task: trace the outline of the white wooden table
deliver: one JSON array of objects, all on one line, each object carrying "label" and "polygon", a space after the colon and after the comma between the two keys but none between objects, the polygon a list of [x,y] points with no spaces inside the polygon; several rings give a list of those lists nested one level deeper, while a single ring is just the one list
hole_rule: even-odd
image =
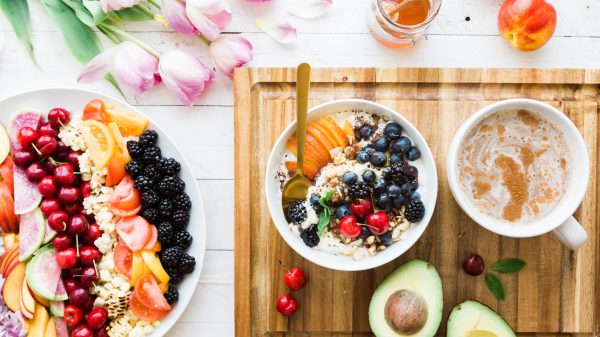
[{"label": "white wooden table", "polygon": [[[241,32],[254,44],[254,60],[250,66],[294,66],[307,60],[315,67],[358,66],[451,67],[600,67],[600,0],[551,0],[558,12],[558,25],[554,38],[541,50],[525,53],[514,50],[497,34],[496,15],[502,0],[445,0],[440,15],[431,28],[427,39],[408,49],[394,50],[379,45],[369,33],[364,19],[370,0],[335,0],[333,8],[326,16],[313,20],[303,20],[286,14],[287,5],[295,0],[275,0],[263,5],[248,4],[243,0],[231,0],[234,18],[227,31],[235,33]],[[200,282],[189,307],[169,336],[233,336],[234,327],[233,242],[233,142],[234,138],[232,84],[228,79],[218,78],[208,93],[191,108],[182,107],[178,100],[162,87],[138,96],[129,95],[129,101],[157,121],[177,142],[192,165],[204,197],[208,229],[207,237],[208,249]],[[30,0],[33,21],[33,35],[36,57],[43,72],[34,67],[4,18],[0,16],[0,29],[4,32],[5,43],[0,55],[0,98],[28,90],[47,87],[79,87],[75,79],[81,67],[71,56],[36,0]],[[155,23],[129,24],[129,30],[163,51],[177,46],[194,53],[209,62],[207,49],[198,39],[178,36]],[[286,18],[298,26],[299,40],[292,46],[279,45],[257,29],[254,22],[258,18]],[[82,87],[92,89],[118,97],[114,89],[104,82]],[[57,99],[56,105],[68,104]],[[0,111],[7,114],[13,111]]]}]

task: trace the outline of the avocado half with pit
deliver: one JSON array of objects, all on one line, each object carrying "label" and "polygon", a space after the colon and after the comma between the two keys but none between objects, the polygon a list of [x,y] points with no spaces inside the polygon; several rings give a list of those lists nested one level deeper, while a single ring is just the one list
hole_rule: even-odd
[{"label": "avocado half with pit", "polygon": [[476,301],[466,301],[455,306],[449,316],[447,324],[447,337],[517,337],[512,329],[498,314],[488,307]]},{"label": "avocado half with pit", "polygon": [[429,337],[435,335],[439,327],[442,317],[443,302],[442,283],[435,267],[427,262],[420,260],[412,260],[401,266],[385,278],[375,291],[370,302],[369,313],[370,326],[376,337],[410,336],[415,337]]}]

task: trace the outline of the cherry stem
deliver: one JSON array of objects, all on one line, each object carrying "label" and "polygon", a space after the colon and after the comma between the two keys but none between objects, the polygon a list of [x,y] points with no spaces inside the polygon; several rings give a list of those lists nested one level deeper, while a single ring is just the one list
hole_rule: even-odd
[{"label": "cherry stem", "polygon": [[67,225],[64,221],[60,222],[63,224],[63,232],[66,230],[67,226]]},{"label": "cherry stem", "polygon": [[42,154],[40,150],[33,144],[33,142],[31,143],[30,144],[37,153],[37,154],[41,156]]},{"label": "cherry stem", "polygon": [[77,255],[78,259],[80,257],[79,242],[79,238],[78,233],[75,237],[76,241],[76,247]]}]

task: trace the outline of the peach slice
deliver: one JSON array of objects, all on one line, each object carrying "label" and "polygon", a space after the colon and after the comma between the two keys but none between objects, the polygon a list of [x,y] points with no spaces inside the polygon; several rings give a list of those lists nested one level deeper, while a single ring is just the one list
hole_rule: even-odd
[{"label": "peach slice", "polygon": [[2,291],[2,295],[6,305],[11,311],[16,312],[20,310],[20,304],[22,288],[25,277],[25,263],[19,263],[16,267],[9,272],[6,278],[4,286]]},{"label": "peach slice", "polygon": [[307,132],[316,139],[326,148],[328,152],[332,150],[332,149],[336,147],[325,135],[318,130],[313,123],[310,123],[307,128]]},{"label": "peach slice", "polygon": [[339,146],[344,147],[348,146],[349,143],[346,134],[340,126],[330,117],[326,117],[321,120],[322,121],[320,122],[329,127],[329,128],[337,139]]}]

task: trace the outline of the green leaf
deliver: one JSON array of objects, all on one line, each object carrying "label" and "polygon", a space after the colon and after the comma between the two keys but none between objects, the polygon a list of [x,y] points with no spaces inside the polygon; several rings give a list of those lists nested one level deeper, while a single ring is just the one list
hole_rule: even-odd
[{"label": "green leaf", "polygon": [[497,276],[493,274],[489,273],[485,275],[485,282],[488,288],[494,295],[497,299],[501,300],[505,300],[506,297],[505,290],[501,282]]},{"label": "green leaf", "polygon": [[104,21],[108,16],[103,10],[98,0],[62,0],[62,2],[71,8],[75,13],[81,22],[82,22],[88,26],[93,27],[100,23]]},{"label": "green leaf", "polygon": [[123,20],[128,21],[147,21],[155,18],[147,12],[140,8],[140,4],[135,6],[131,7],[120,10],[114,12]]},{"label": "green leaf", "polygon": [[506,258],[497,262],[492,265],[492,269],[500,273],[515,273],[519,271],[524,268],[526,264],[523,260],[516,258]]},{"label": "green leaf", "polygon": [[324,209],[319,218],[318,228],[317,226],[318,231],[317,232],[319,236],[323,235],[325,230],[330,222],[331,214],[331,210],[329,206],[329,203],[332,198],[333,193],[331,191],[327,191],[324,196],[320,198],[319,203]]},{"label": "green leaf", "polygon": [[27,0],[0,0],[0,11],[2,11],[11,25],[17,37],[25,47],[28,52],[31,59],[37,66],[37,62],[35,60],[33,52],[33,45],[31,39],[31,18]]}]

